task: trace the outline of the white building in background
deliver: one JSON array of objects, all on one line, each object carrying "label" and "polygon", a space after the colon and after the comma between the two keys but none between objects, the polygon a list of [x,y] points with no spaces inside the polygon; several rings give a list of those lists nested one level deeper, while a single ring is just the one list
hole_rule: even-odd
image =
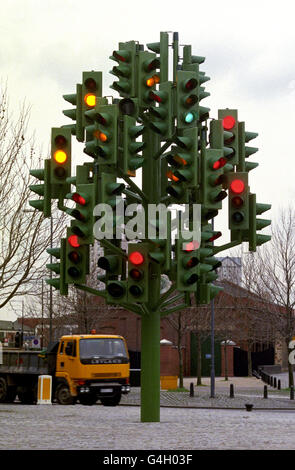
[{"label": "white building in background", "polygon": [[217,257],[222,262],[222,266],[217,270],[218,276],[218,280],[227,280],[241,286],[242,284],[242,261],[241,257],[232,257],[226,256],[228,257]]}]

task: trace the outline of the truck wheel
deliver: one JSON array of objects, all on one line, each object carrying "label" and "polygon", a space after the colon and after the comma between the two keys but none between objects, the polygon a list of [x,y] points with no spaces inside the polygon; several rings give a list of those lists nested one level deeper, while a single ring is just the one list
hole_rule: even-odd
[{"label": "truck wheel", "polygon": [[95,404],[97,400],[97,399],[96,395],[92,394],[88,394],[90,395],[85,395],[79,396],[79,400],[82,405],[91,406]]},{"label": "truck wheel", "polygon": [[69,387],[65,384],[61,384],[57,387],[56,394],[56,399],[59,404],[64,405],[73,405],[75,402],[75,397],[74,397],[71,395]]},{"label": "truck wheel", "polygon": [[8,393],[8,387],[6,379],[4,377],[0,377],[0,403],[3,403],[7,401]]},{"label": "truck wheel", "polygon": [[119,394],[113,397],[105,397],[100,399],[103,406],[117,406],[120,402],[121,398],[121,394]]}]

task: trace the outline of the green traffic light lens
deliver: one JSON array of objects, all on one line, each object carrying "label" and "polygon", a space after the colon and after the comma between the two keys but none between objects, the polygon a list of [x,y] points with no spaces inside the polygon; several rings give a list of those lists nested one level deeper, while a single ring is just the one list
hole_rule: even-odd
[{"label": "green traffic light lens", "polygon": [[62,179],[65,178],[67,173],[65,168],[61,167],[57,167],[54,171],[54,176],[55,174],[56,178]]},{"label": "green traffic light lens", "polygon": [[70,277],[74,278],[78,278],[80,275],[80,270],[79,270],[75,267],[71,267],[68,269],[68,273]]},{"label": "green traffic light lens", "polygon": [[134,285],[129,288],[129,290],[130,294],[134,297],[138,297],[142,295],[143,293],[143,291],[141,287]]},{"label": "green traffic light lens", "polygon": [[110,296],[115,297],[113,298],[118,298],[122,297],[125,293],[125,287],[121,284],[114,282],[110,282],[107,287],[107,290]]},{"label": "green traffic light lens", "polygon": [[193,122],[195,120],[195,116],[194,113],[190,112],[188,112],[184,117],[184,119],[185,123],[189,124]]},{"label": "green traffic light lens", "polygon": [[243,222],[244,218],[244,216],[242,212],[236,212],[232,215],[232,219],[234,223],[239,223]]}]

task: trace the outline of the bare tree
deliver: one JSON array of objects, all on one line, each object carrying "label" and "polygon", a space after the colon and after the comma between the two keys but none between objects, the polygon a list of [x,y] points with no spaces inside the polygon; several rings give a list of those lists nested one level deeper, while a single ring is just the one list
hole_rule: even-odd
[{"label": "bare tree", "polygon": [[[279,218],[273,226],[272,238],[271,242],[257,250],[257,254],[249,258],[245,264],[244,269],[244,274],[248,284],[252,284],[252,289],[258,294],[261,300],[261,307],[267,313],[268,322],[276,332],[276,336],[284,342],[287,350],[289,352],[289,343],[292,339],[295,333],[295,319],[294,315],[295,297],[295,210],[289,207],[288,209],[282,210]],[[289,386],[294,386],[293,369],[292,365],[288,363],[289,382]]]},{"label": "bare tree", "polygon": [[24,104],[20,107],[18,115],[14,116],[10,113],[9,108],[7,88],[3,86],[0,92],[0,175],[0,260],[0,309],[17,296],[22,296],[32,291],[32,283],[39,278],[43,268],[41,258],[46,248],[50,246],[50,231],[43,220],[43,215],[34,210],[27,212],[29,199],[32,199],[33,195],[28,186],[33,182],[28,170],[39,166],[40,158],[35,154],[33,138],[28,135],[29,108]]}]

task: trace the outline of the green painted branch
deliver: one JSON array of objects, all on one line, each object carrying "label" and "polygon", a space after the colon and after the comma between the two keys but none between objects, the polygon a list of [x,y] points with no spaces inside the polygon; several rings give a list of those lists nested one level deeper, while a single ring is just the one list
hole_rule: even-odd
[{"label": "green painted branch", "polygon": [[142,198],[142,201],[148,203],[148,199],[146,195],[128,176],[124,175],[124,173],[118,167],[118,172],[120,177],[125,180],[125,181],[133,190],[136,193]]},{"label": "green painted branch", "polygon": [[163,306],[161,307],[165,307],[169,305],[174,302],[178,301],[179,300],[183,300],[184,295],[182,292],[181,294],[177,294],[177,295],[169,299],[161,305]]},{"label": "green painted branch", "polygon": [[103,240],[99,240],[100,244],[104,247],[109,249],[111,251],[121,256],[124,256],[126,259],[127,257],[127,253],[126,255],[125,251],[118,247],[117,247],[111,243],[107,240],[105,239],[101,239]]},{"label": "green painted branch", "polygon": [[143,313],[141,311],[140,307],[138,307],[133,304],[131,304],[121,303],[122,307],[127,310],[130,311],[131,311],[141,316]]},{"label": "green painted branch", "polygon": [[240,244],[241,244],[241,241],[239,240],[235,240],[237,241],[230,242],[227,244],[220,246],[214,246],[213,249],[213,253],[215,254],[225,250],[231,248]]},{"label": "green painted branch", "polygon": [[186,304],[182,304],[168,310],[162,311],[160,311],[161,318],[175,312],[178,311],[182,310],[188,307],[190,307]]},{"label": "green painted branch", "polygon": [[166,293],[164,293],[160,299],[160,301],[157,306],[157,308],[161,307],[161,306],[169,296],[170,294],[176,290],[176,284],[172,284],[172,285]]},{"label": "green painted branch", "polygon": [[142,198],[137,194],[127,189],[124,189],[122,192],[127,196],[128,196],[132,199],[137,202],[142,203]]},{"label": "green painted branch", "polygon": [[159,151],[154,154],[153,159],[155,160],[159,159],[164,152],[170,147],[173,142],[173,139],[168,139],[165,144],[159,149]]},{"label": "green painted branch", "polygon": [[106,298],[107,294],[106,291],[102,291],[86,286],[78,284],[74,284],[74,287],[80,290],[82,290],[88,292],[92,294]]}]

